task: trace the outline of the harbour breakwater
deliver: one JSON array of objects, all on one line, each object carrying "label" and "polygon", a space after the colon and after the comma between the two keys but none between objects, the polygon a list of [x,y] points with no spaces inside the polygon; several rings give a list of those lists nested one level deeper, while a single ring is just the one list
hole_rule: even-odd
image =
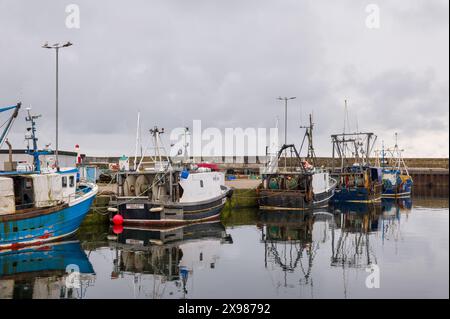
[{"label": "harbour breakwater", "polygon": [[[449,173],[449,158],[404,158],[405,163],[414,182],[415,187],[425,188],[436,187],[448,187]],[[209,162],[217,164],[218,168],[226,173],[246,178],[249,176],[255,177],[259,176],[260,168],[264,166],[267,159],[262,157],[255,158],[245,157],[241,158],[233,157],[203,157],[201,158],[193,158],[193,162]],[[83,164],[87,166],[91,165],[99,167],[107,168],[109,164],[119,164],[119,157],[84,157]],[[329,169],[340,166],[341,163],[336,159],[329,157],[316,157],[315,166]],[[293,167],[297,164],[293,158],[280,158],[279,162],[281,166]],[[134,157],[128,158],[130,168],[134,166]],[[147,163],[151,162],[151,158],[145,156],[141,163]],[[350,165],[355,161],[352,159],[346,159],[345,165]],[[370,163],[376,163],[378,159],[372,158]]]},{"label": "harbour breakwater", "polygon": [[[260,168],[264,166],[266,162],[266,158],[250,158],[246,157],[240,158],[235,157],[231,158],[219,157],[204,157],[200,158],[193,158],[193,162],[212,162],[217,164],[220,169],[233,177],[233,180],[226,180],[227,185],[234,189],[233,195],[225,207],[222,215],[226,215],[231,209],[255,209],[257,206],[257,198],[256,189],[260,183],[259,172]],[[449,158],[405,158],[404,161],[414,182],[413,192],[413,196],[419,196],[448,197],[449,181]],[[112,181],[111,183],[99,184],[100,191],[95,201],[92,209],[86,219],[85,224],[102,224],[109,223],[108,213],[106,209],[110,199],[116,189],[116,185]],[[118,166],[120,157],[85,157],[83,159],[83,166],[92,166],[101,168],[107,171],[111,164]],[[316,166],[328,168],[336,167],[341,164],[329,157],[317,157],[315,164]],[[294,166],[295,163],[292,158],[286,158],[286,166]],[[134,157],[128,157],[128,163],[131,168],[134,164]],[[147,163],[151,162],[151,157],[145,157],[141,163]],[[285,159],[281,157],[279,162],[281,166],[285,166]],[[370,162],[375,163],[377,160],[373,158]],[[347,159],[349,165],[353,159]]]},{"label": "harbour breakwater", "polygon": [[[441,199],[448,204],[449,187],[448,186],[448,168],[445,174],[445,169],[428,171],[423,169],[411,174],[414,180],[413,195],[413,201],[422,201],[430,199],[428,198]],[[222,213],[222,217],[230,215],[230,212],[236,210],[255,213],[258,206],[257,199],[257,188],[260,183],[260,178],[251,175],[239,176],[238,174],[237,179],[226,181],[226,185],[233,188],[233,196],[227,202]],[[92,209],[85,220],[84,225],[109,224],[109,216],[106,208],[116,187],[112,182],[108,184],[99,184],[99,194],[94,202]]]},{"label": "harbour breakwater", "polygon": [[[260,170],[258,169],[267,162],[268,158],[264,156],[256,157],[250,157],[246,156],[242,157],[224,157],[211,157],[203,156],[205,157],[191,158],[194,162],[209,162],[216,163],[222,169],[234,169],[238,171]],[[430,168],[449,169],[449,158],[404,158],[406,166],[412,168]],[[83,163],[87,165],[99,165],[118,164],[120,157],[116,156],[99,157],[89,156],[83,156]],[[334,159],[334,163],[332,157],[316,157],[316,166],[332,167],[340,165],[340,161],[338,159]],[[286,158],[286,162],[288,166],[292,166],[295,160],[291,158]],[[134,164],[134,157],[129,155],[128,159],[131,168]],[[144,157],[142,161],[144,163],[152,161],[150,157]],[[371,163],[376,163],[376,158],[370,158]],[[280,162],[285,163],[284,157],[280,158]],[[349,158],[346,164],[354,162]]]}]

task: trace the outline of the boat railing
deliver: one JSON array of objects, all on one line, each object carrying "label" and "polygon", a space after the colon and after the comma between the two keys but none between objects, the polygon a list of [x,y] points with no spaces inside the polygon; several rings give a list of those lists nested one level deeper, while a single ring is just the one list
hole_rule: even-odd
[{"label": "boat railing", "polygon": [[67,196],[63,196],[63,201],[70,203],[72,201],[84,196],[89,193],[92,189],[93,188],[87,187],[83,187],[85,188],[78,188],[76,192],[71,194]]},{"label": "boat railing", "polygon": [[302,176],[308,175],[310,176],[314,174],[314,170],[301,171],[301,170],[296,171],[288,170],[278,170],[277,172],[261,174],[264,176],[273,176],[271,177],[280,176],[287,176],[291,175],[296,176]]},{"label": "boat railing", "polygon": [[[76,192],[67,196],[63,196],[60,200],[49,200],[45,202],[47,204],[44,206],[41,207],[43,208],[48,207],[52,207],[57,206],[63,203],[69,203],[87,194],[90,190],[88,187],[87,189],[83,189]],[[18,211],[28,209],[35,207],[37,203],[36,202],[32,202],[30,203],[15,205],[15,210]]]},{"label": "boat railing", "polygon": [[140,199],[147,199],[150,197],[146,196],[116,196],[116,198],[123,200]]},{"label": "boat railing", "polygon": [[28,210],[32,208],[34,209],[35,208],[41,209],[55,207],[64,203],[64,200],[48,200],[50,201],[46,201],[46,205],[45,205],[38,207],[35,205],[38,203],[34,202],[25,204],[20,204],[15,206],[15,208],[16,212],[21,211]]},{"label": "boat railing", "polygon": [[270,191],[275,192],[282,191],[284,193],[290,193],[294,194],[306,195],[307,193],[308,192],[302,189],[295,189],[277,188],[278,189],[265,188],[264,191]]}]

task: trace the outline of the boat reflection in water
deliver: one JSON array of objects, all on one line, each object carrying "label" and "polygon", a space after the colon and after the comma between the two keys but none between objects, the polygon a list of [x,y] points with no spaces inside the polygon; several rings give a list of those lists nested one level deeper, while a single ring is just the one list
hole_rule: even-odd
[{"label": "boat reflection in water", "polygon": [[140,297],[140,293],[145,290],[144,279],[148,279],[148,274],[153,276],[153,292],[145,293],[145,297],[160,298],[167,298],[174,294],[173,286],[166,289],[166,283],[170,282],[174,284],[178,297],[187,297],[189,277],[193,275],[193,269],[201,269],[207,267],[213,270],[218,259],[217,251],[221,244],[232,243],[232,237],[226,234],[225,228],[220,221],[200,223],[170,228],[145,228],[125,227],[117,234],[109,237],[109,244],[115,251],[114,268],[111,275],[111,279],[124,278],[132,274],[134,283],[134,297]]},{"label": "boat reflection in water", "polygon": [[393,239],[396,241],[400,238],[401,234],[400,229],[401,214],[405,214],[407,220],[408,216],[412,209],[412,198],[399,198],[397,199],[383,199],[382,204],[382,214],[380,220],[381,221],[379,229],[382,235],[382,241]]},{"label": "boat reflection in water", "polygon": [[[376,262],[376,258],[370,246],[370,234],[378,231],[379,227],[379,219],[382,213],[382,206],[378,204],[371,204],[367,205],[359,204],[347,204],[334,208],[335,215],[334,222],[331,226],[331,234],[332,240],[331,245],[332,249],[331,266],[341,267],[345,270],[346,267],[353,268],[365,268]],[[340,229],[338,234],[336,229]]]},{"label": "boat reflection in water", "polygon": [[[300,271],[300,278],[296,277],[300,285],[305,286],[310,286],[312,295],[313,280],[311,274],[315,256],[322,243],[327,240],[327,231],[329,222],[334,216],[327,211],[316,211],[306,212],[286,212],[270,213],[260,212],[258,226],[261,230],[261,240],[264,244],[265,250],[265,268],[272,268],[269,264],[279,266],[284,273],[284,282],[277,285],[292,288],[295,286],[295,281],[290,281],[288,274],[295,274],[296,271]],[[317,239],[315,234],[318,234]]]},{"label": "boat reflection in water", "polygon": [[[381,234],[382,242],[386,239],[398,239],[400,234],[400,214],[404,214],[408,215],[412,207],[412,201],[409,197],[402,199],[384,199],[381,205],[375,204],[371,205],[355,204],[351,205],[347,204],[343,206],[333,208],[335,213],[334,223],[331,228],[332,238],[332,266],[336,266],[360,268],[364,268],[377,263],[377,259],[374,252],[370,244],[370,235]],[[340,229],[339,235],[336,235],[336,229]]]},{"label": "boat reflection in water", "polygon": [[386,219],[398,219],[400,218],[400,214],[403,213],[407,215],[411,212],[412,208],[412,199],[410,198],[403,198],[401,199],[383,199],[382,203],[383,211],[383,217]]},{"label": "boat reflection in water", "polygon": [[[333,291],[344,297],[348,296],[350,289],[347,285],[349,268],[364,273],[364,279],[367,274],[365,269],[373,264],[377,264],[377,247],[372,247],[371,240],[377,241],[377,236],[381,236],[381,240],[390,239],[397,240],[400,236],[400,214],[408,214],[411,209],[411,199],[387,200],[380,204],[344,203],[334,205],[326,211],[278,213],[259,213],[258,227],[261,231],[261,240],[265,246],[265,268],[271,271],[278,269],[284,272],[284,283],[279,278],[278,287],[294,288],[299,286],[308,287],[309,297],[314,297],[314,279],[322,281],[320,277],[326,269],[323,263],[315,264],[315,259],[319,255],[328,255],[330,261],[328,265],[334,268],[342,268],[342,280],[341,293]],[[314,266],[320,267],[314,271]]]},{"label": "boat reflection in water", "polygon": [[55,243],[13,251],[0,251],[0,299],[38,299],[83,298],[86,292],[86,288],[93,284],[95,277],[93,268],[81,246],[79,241],[74,240]]}]

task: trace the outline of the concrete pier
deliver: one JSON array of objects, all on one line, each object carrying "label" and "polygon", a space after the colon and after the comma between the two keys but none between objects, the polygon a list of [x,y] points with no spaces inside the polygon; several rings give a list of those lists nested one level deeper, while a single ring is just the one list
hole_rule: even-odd
[{"label": "concrete pier", "polygon": [[[449,182],[449,176],[448,159],[405,159],[407,165],[412,164],[418,166],[409,168],[409,172],[412,177],[414,182],[413,191],[413,196],[423,196],[444,197],[448,196]],[[233,173],[236,179],[226,181],[226,185],[232,187],[234,191],[233,195],[226,207],[235,209],[249,209],[257,207],[256,190],[261,181],[259,177],[259,168],[264,164],[218,163],[220,169]],[[112,194],[116,192],[116,184],[112,183],[99,183],[99,193],[94,203],[92,211],[86,220],[85,224],[108,223],[108,218],[106,211],[106,207]],[[118,163],[118,158],[110,157],[106,158],[85,158],[88,160],[95,160],[98,162],[93,162],[85,161],[84,165],[99,163],[98,160],[105,160],[111,163]],[[317,166],[321,163],[326,164],[330,164],[330,158],[319,158]],[[249,173],[252,175],[245,175],[242,173]]]},{"label": "concrete pier", "polygon": [[441,168],[409,168],[409,172],[414,182],[414,186],[421,187],[447,187],[448,189],[449,183],[449,169]]},{"label": "concrete pier", "polygon": [[[449,158],[405,158],[404,160],[414,181],[414,185],[418,187],[448,187],[449,171]],[[234,157],[227,158],[223,157],[205,157],[197,159],[198,161],[213,162],[217,164],[222,171],[232,174],[241,175],[253,175],[258,176],[261,167],[265,166],[266,158],[262,157],[257,158],[253,157],[244,157],[240,158]],[[101,165],[106,166],[109,164],[119,164],[119,157],[84,157],[83,165]],[[319,167],[329,168],[340,165],[335,158],[333,164],[333,159],[329,157],[317,157],[315,165]],[[246,188],[252,188],[244,186],[246,182],[234,182],[237,189]],[[287,158],[287,167],[296,165],[292,158]],[[134,157],[129,157],[130,167],[133,166]],[[143,162],[149,162],[151,158],[144,158]],[[284,158],[280,158],[280,163],[284,164]],[[375,163],[376,159],[372,158],[370,163]],[[346,160],[350,166],[352,159]]]},{"label": "concrete pier", "polygon": [[[247,156],[239,157],[209,157],[195,158],[195,162],[210,162],[218,164],[221,169],[250,170],[258,171],[260,167],[266,163],[268,159],[264,156],[260,157],[251,157]],[[436,168],[449,169],[449,158],[403,158],[407,167],[422,168]],[[83,163],[88,164],[119,164],[119,156],[96,157],[92,156],[83,156]],[[316,157],[316,166],[333,167],[333,159],[330,157]],[[134,155],[129,157],[130,167],[133,166]],[[150,157],[144,157],[143,162],[150,162]],[[287,165],[291,167],[291,158],[287,158]],[[371,158],[370,160],[371,164],[376,162],[376,158]],[[339,164],[337,159],[334,159],[335,166]],[[284,158],[280,158],[280,162],[284,164]],[[351,162],[352,158],[347,160]]]}]

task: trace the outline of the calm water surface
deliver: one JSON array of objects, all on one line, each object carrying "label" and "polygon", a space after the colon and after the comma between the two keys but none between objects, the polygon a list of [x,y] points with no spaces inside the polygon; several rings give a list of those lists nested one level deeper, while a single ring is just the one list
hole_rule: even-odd
[{"label": "calm water surface", "polygon": [[[232,209],[224,211],[222,222],[191,226],[162,231],[145,229],[125,229],[118,236],[107,226],[84,226],[76,239],[54,245],[13,253],[0,253],[0,297],[5,298],[449,298],[449,219],[448,198],[415,198],[411,201],[386,202],[381,206],[348,206],[331,208],[311,214],[297,213],[261,213],[255,210]],[[376,265],[379,270],[379,288],[367,288],[366,279],[370,275],[368,265]],[[67,288],[66,267],[80,271],[80,276],[70,277],[75,288]]]}]

